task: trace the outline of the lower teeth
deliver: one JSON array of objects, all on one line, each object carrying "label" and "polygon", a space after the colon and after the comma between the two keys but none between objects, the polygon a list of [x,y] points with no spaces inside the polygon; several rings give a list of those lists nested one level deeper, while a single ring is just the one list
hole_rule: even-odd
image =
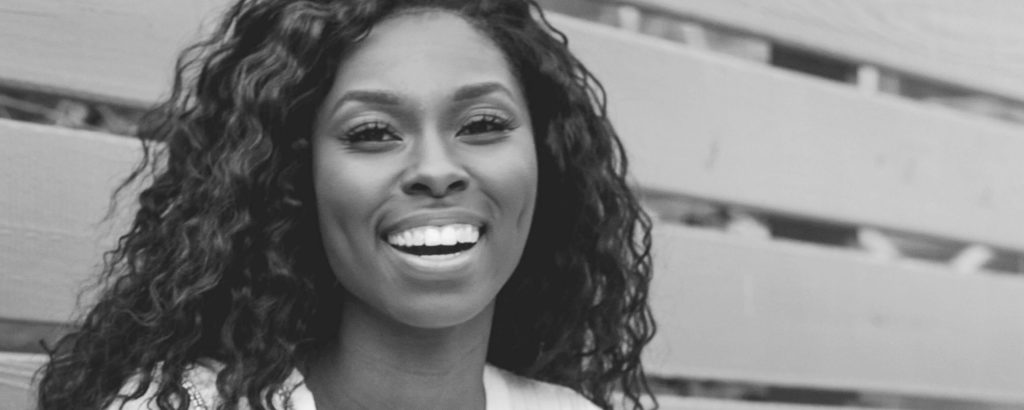
[{"label": "lower teeth", "polygon": [[457,253],[445,254],[433,254],[415,255],[418,257],[426,259],[446,259],[454,257],[461,255],[462,252],[455,252]]},{"label": "lower teeth", "polygon": [[425,247],[421,246],[411,247],[406,247],[391,245],[399,251],[421,257],[428,257],[432,256],[439,257],[447,257],[459,254],[474,247],[476,243],[470,244],[446,245]]}]

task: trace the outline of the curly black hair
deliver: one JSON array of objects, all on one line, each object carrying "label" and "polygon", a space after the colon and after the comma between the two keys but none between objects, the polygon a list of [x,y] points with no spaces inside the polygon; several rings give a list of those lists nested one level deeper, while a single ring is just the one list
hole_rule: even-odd
[{"label": "curly black hair", "polygon": [[313,118],[345,56],[380,20],[407,8],[447,9],[463,17],[498,45],[524,89],[534,129],[539,181],[536,211],[521,263],[498,295],[487,361],[521,375],[570,387],[602,407],[611,408],[615,393],[635,409],[650,395],[639,355],[655,331],[647,300],[650,271],[650,221],[627,184],[627,162],[621,143],[607,117],[604,90],[594,76],[569,52],[567,38],[547,22],[539,6],[532,0],[238,0],[209,38],[186,49],[178,60],[172,95],[143,119],[139,134],[146,146],[143,161],[123,187],[142,181],[148,185],[138,196],[138,208],[130,230],[106,256],[101,281],[106,288],[76,329],[53,345],[39,385],[38,402],[41,409],[102,408],[113,403],[118,392],[134,377],[138,383],[131,396],[139,399],[151,385],[160,409],[187,409],[189,397],[181,382],[187,367],[208,358],[223,363],[216,385],[228,408],[235,408],[243,397],[255,409],[273,408],[269,398],[311,351],[332,337],[338,326],[337,279],[329,270],[320,238],[312,185],[311,142]]}]

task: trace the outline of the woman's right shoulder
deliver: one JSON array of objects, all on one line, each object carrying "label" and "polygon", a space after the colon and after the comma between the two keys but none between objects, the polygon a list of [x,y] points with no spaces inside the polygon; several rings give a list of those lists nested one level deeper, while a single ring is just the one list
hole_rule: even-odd
[{"label": "woman's right shoulder", "polygon": [[[182,385],[188,393],[190,398],[189,410],[206,410],[216,408],[219,398],[219,394],[216,387],[217,375],[223,366],[215,362],[207,361],[192,365],[183,373]],[[153,379],[142,396],[134,399],[130,398],[131,394],[136,391],[143,379],[142,375],[135,375],[123,385],[114,401],[106,410],[158,410],[155,398],[159,382],[158,375],[154,375]]]}]

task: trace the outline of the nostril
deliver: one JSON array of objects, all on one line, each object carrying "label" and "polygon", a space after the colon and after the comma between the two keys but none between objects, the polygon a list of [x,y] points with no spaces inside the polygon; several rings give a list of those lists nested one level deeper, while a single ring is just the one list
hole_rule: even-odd
[{"label": "nostril", "polygon": [[463,191],[467,188],[468,184],[465,180],[460,179],[451,183],[448,188],[448,192],[458,192]]},{"label": "nostril", "polygon": [[440,181],[431,181],[427,182],[419,181],[405,185],[405,192],[412,195],[423,195],[435,197],[441,197],[466,190],[468,187],[468,182],[463,179],[458,179],[448,183],[444,183]]},{"label": "nostril", "polygon": [[420,182],[416,182],[407,186],[406,191],[411,194],[432,195],[432,191],[433,191],[430,187],[425,184]]}]

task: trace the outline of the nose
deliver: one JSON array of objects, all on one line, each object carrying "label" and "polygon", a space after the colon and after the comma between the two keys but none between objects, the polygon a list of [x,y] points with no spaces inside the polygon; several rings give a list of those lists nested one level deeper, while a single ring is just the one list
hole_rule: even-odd
[{"label": "nose", "polygon": [[423,136],[414,149],[402,182],[402,188],[405,193],[410,195],[425,196],[440,198],[465,190],[468,186],[468,175],[464,167],[452,152],[452,146],[440,136]]}]

